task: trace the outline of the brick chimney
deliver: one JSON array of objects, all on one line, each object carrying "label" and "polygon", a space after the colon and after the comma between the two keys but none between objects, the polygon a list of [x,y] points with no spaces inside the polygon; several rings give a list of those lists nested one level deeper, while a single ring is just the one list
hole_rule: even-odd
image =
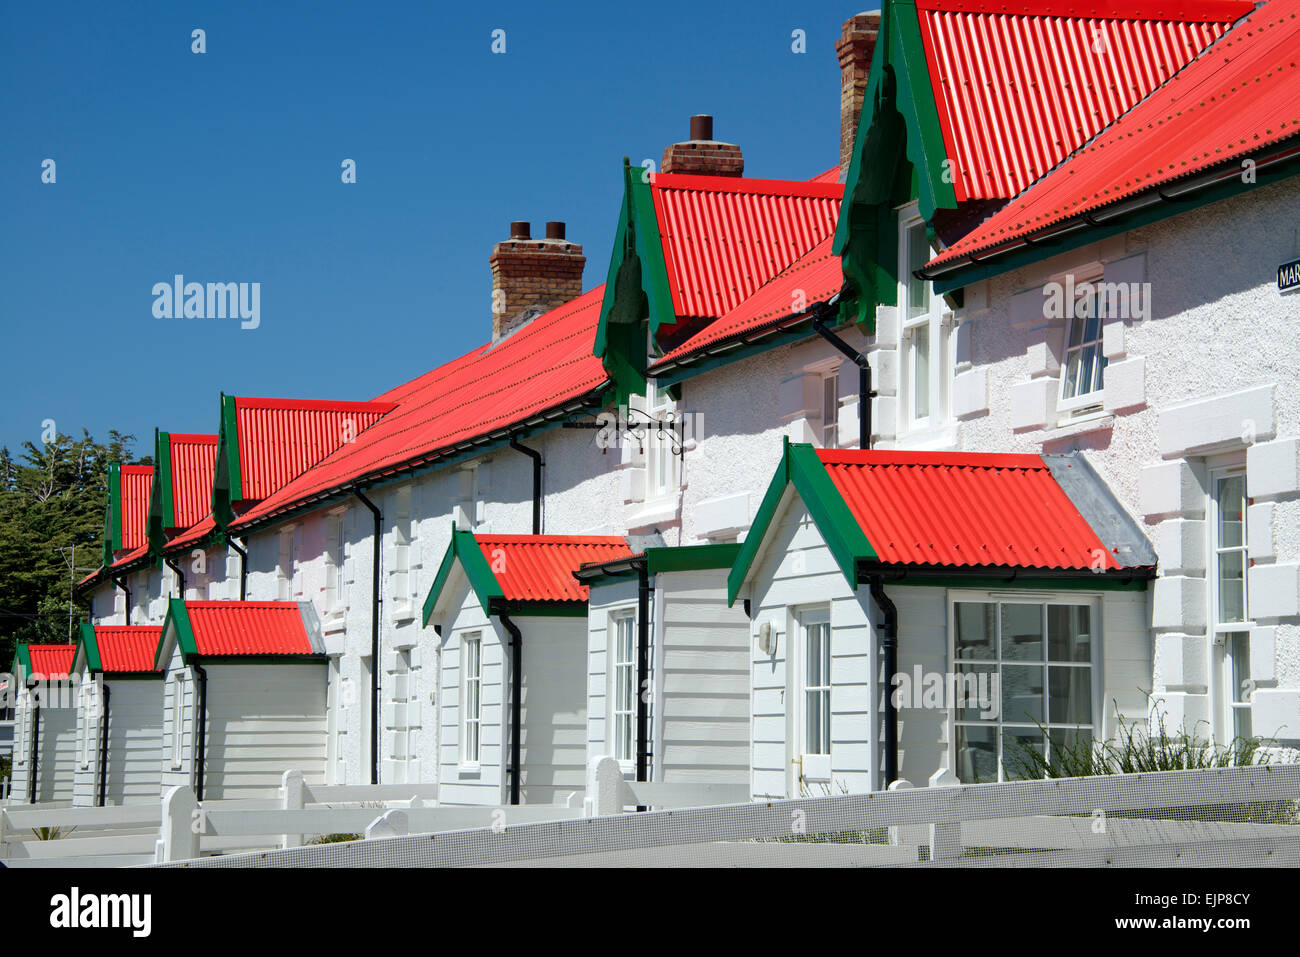
[{"label": "brick chimney", "polygon": [[489,261],[493,279],[493,343],[499,341],[532,318],[581,295],[583,270],[585,263],[581,245],[566,241],[564,222],[547,222],[545,239],[530,238],[530,223],[523,221],[511,222],[509,239],[495,245]]},{"label": "brick chimney", "polygon": [[744,160],[740,147],[734,144],[720,142],[713,140],[713,117],[708,115],[695,115],[690,118],[690,140],[669,145],[664,153],[661,168],[664,173],[698,174],[741,177],[744,171]]},{"label": "brick chimney", "polygon": [[841,69],[841,129],[840,164],[842,173],[847,170],[852,158],[856,134],[865,95],[873,50],[878,36],[881,17],[879,12],[859,13],[843,23],[841,36],[835,47]]}]

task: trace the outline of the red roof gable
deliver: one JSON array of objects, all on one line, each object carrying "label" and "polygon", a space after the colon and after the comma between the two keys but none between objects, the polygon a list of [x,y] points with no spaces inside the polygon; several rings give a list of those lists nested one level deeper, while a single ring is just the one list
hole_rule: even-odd
[{"label": "red roof gable", "polygon": [[589,588],[574,579],[573,574],[583,563],[604,562],[631,556],[631,550],[624,538],[609,536],[509,536],[475,535],[476,540],[506,599],[512,601],[587,601]]},{"label": "red roof gable", "polygon": [[1049,468],[1039,455],[894,451],[818,450],[816,454],[882,563],[961,567],[982,566],[1092,570],[1107,570],[1121,567],[1053,477]]},{"label": "red roof gable", "polygon": [[1167,4],[1146,0],[1106,0],[1069,6],[1052,0],[1024,0],[1013,5],[985,0],[916,0],[917,16],[946,152],[954,166],[953,190],[958,201],[1007,198],[1017,194],[1180,70],[1253,8],[1249,0],[1215,0]]},{"label": "red roof gable", "polygon": [[1294,64],[1300,44],[1300,1],[1270,0],[1237,26],[1209,54],[1197,60],[988,221],[931,261],[926,271],[972,254],[991,250],[1060,223],[1089,214],[1156,186],[1186,178],[1222,164],[1230,164],[1228,175],[1240,176],[1238,159],[1300,134],[1300,73]]},{"label": "red roof gable", "polygon": [[170,433],[170,443],[174,528],[188,528],[209,514],[212,482],[216,463],[217,435]]},{"label": "red roof gable", "polygon": [[148,554],[149,546],[146,541],[133,549],[123,553],[108,567],[112,569],[128,565],[138,560],[143,558]]},{"label": "red roof gable", "polygon": [[844,187],[838,183],[768,180],[680,174],[651,174],[650,182],[674,312],[679,317],[720,317],[738,306],[762,285],[797,260],[803,254],[834,233]]},{"label": "red roof gable", "polygon": [[147,672],[155,670],[155,654],[162,630],[161,626],[100,626],[93,627],[94,639],[103,673],[124,673]]},{"label": "red roof gable", "polygon": [[123,550],[132,550],[146,542],[147,520],[154,470],[153,466],[133,465],[124,465],[119,468],[121,496],[121,538]]},{"label": "red roof gable", "polygon": [[75,644],[28,644],[32,675],[41,675],[47,678],[66,678],[70,673],[76,648]]},{"label": "red roof gable", "polygon": [[242,526],[333,492],[349,483],[435,459],[454,448],[586,398],[608,382],[601,360],[592,352],[604,289],[603,285],[533,320],[499,343],[474,350],[378,397],[375,401],[396,403],[396,408],[356,438],[240,516],[233,525]]},{"label": "red roof gable", "polygon": [[350,442],[396,406],[391,402],[347,402],[235,397],[241,488],[244,500],[261,500],[272,494],[346,443]]},{"label": "red roof gable", "polygon": [[216,601],[186,601],[185,606],[198,655],[309,655],[315,653],[307,633],[299,606],[292,602]]}]

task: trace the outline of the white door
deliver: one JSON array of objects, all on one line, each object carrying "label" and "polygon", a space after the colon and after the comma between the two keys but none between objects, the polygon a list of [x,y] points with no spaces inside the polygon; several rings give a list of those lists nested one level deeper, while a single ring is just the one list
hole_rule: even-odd
[{"label": "white door", "polygon": [[831,723],[831,660],[829,608],[805,610],[797,615],[796,639],[792,652],[791,672],[794,680],[791,698],[792,724],[791,797],[806,794],[816,796],[827,792],[830,780]]}]

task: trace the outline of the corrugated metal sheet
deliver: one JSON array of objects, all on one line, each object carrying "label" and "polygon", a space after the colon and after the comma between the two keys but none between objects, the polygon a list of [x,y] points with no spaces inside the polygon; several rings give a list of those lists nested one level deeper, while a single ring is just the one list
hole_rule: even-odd
[{"label": "corrugated metal sheet", "polygon": [[980,227],[930,262],[932,266],[1006,243],[1065,220],[1106,207],[1146,189],[1185,178],[1260,151],[1300,133],[1300,72],[1296,67],[1296,52],[1300,47],[1300,1],[1270,0],[1225,36],[1210,55],[1197,60],[1072,157]]},{"label": "corrugated metal sheet", "polygon": [[109,568],[118,568],[129,564],[143,558],[148,554],[149,546],[147,540],[130,551],[122,553],[120,558],[116,559]]},{"label": "corrugated metal sheet", "polygon": [[75,652],[75,644],[28,644],[32,673],[54,678],[66,677],[71,669]]},{"label": "corrugated metal sheet", "polygon": [[170,436],[170,449],[174,519],[176,528],[188,528],[210,513],[211,506],[211,491],[215,468],[217,445],[217,435],[178,434],[173,432]]},{"label": "corrugated metal sheet", "polygon": [[362,477],[380,475],[400,466],[433,458],[461,443],[484,436],[589,395],[608,381],[601,360],[592,353],[604,290],[602,285],[538,318],[494,346],[483,346],[376,398],[375,402],[394,402],[398,406],[370,428],[245,513],[233,524],[237,527],[291,507]]},{"label": "corrugated metal sheet", "polygon": [[674,310],[679,317],[722,317],[756,292],[765,283],[834,232],[843,193],[842,184],[804,181],[781,181],[678,174],[656,174],[650,180]]},{"label": "corrugated metal sheet", "polygon": [[168,540],[163,552],[170,552],[180,550],[188,546],[196,545],[216,529],[216,523],[213,516],[209,515],[197,523]]},{"label": "corrugated metal sheet", "polygon": [[185,602],[199,655],[292,655],[313,653],[299,607],[294,602],[212,601]]},{"label": "corrugated metal sheet", "polygon": [[134,549],[146,542],[147,521],[153,474],[153,466],[122,465],[120,469],[122,544],[124,550]]},{"label": "corrugated metal sheet", "polygon": [[[1153,4],[1138,2],[1089,7],[1030,3],[1014,5],[1018,15],[1006,15],[1006,6],[959,0],[917,0],[921,33],[947,152],[954,165],[953,188],[959,201],[1006,198],[1017,194],[1184,67],[1252,7],[1250,3],[1185,4],[1164,15]],[[1002,7],[1002,12],[985,12],[991,7]]]},{"label": "corrugated metal sheet", "polygon": [[146,672],[156,670],[155,657],[162,629],[158,626],[96,626],[94,631],[101,667],[105,673],[120,672]]},{"label": "corrugated metal sheet", "polygon": [[1065,569],[1112,569],[1121,567],[1058,484],[1039,455],[835,450],[818,451],[818,456],[882,562],[962,567],[983,566]]},{"label": "corrugated metal sheet", "polygon": [[624,538],[608,536],[476,536],[475,537],[507,600],[530,601],[587,601],[588,587],[579,583],[572,575],[583,563],[610,561],[630,556],[632,552]]},{"label": "corrugated metal sheet", "polygon": [[652,366],[652,371],[720,343],[780,322],[790,316],[803,313],[814,304],[827,299],[841,288],[843,281],[840,259],[832,254],[833,236],[825,239],[735,308],[665,355]]},{"label": "corrugated metal sheet", "polygon": [[396,406],[390,402],[339,402],[237,397],[235,401],[242,491],[245,500],[262,500],[284,486],[343,445],[353,440]]}]

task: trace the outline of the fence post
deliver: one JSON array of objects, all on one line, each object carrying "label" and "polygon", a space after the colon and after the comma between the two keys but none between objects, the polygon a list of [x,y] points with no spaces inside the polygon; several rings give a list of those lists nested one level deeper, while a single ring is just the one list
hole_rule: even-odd
[{"label": "fence post", "polygon": [[[304,809],[305,804],[305,782],[303,774],[300,770],[291,769],[284,772],[280,792],[282,809],[287,811]],[[286,833],[281,835],[280,846],[284,848],[302,846],[302,833]]]},{"label": "fence post", "polygon": [[623,775],[617,760],[610,756],[602,756],[591,759],[588,767],[587,794],[584,804],[585,816],[603,816],[620,814],[622,810]]},{"label": "fence post", "polygon": [[162,799],[162,817],[160,831],[160,857],[163,862],[198,858],[199,854],[199,839],[202,828],[202,820],[193,790],[187,785],[170,787]]},{"label": "fence post", "polygon": [[[959,858],[962,852],[961,823],[930,824],[930,862]],[[951,770],[944,768],[935,772],[929,779],[929,787],[935,788],[956,786],[960,783]]]},{"label": "fence post", "polygon": [[364,836],[367,840],[379,837],[402,836],[409,833],[409,816],[404,810],[391,809],[375,819],[366,829]]}]

